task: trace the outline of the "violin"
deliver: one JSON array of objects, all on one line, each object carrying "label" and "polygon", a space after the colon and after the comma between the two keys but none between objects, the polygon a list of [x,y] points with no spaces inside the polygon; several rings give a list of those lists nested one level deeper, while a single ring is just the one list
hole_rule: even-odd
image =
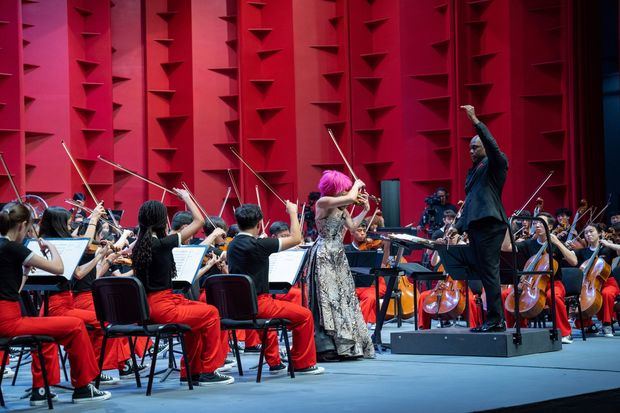
[{"label": "violin", "polygon": [[226,237],[223,244],[215,246],[217,247],[223,251],[227,251],[228,246],[231,241],[232,241],[234,237]]},{"label": "violin", "polygon": [[581,293],[579,298],[582,311],[583,317],[591,317],[599,312],[602,306],[603,300],[601,291],[604,284],[611,274],[611,269],[605,260],[598,256],[603,245],[599,241],[599,244],[589,259],[583,263],[580,267],[584,275]]},{"label": "violin", "polygon": [[367,238],[364,242],[359,245],[358,248],[361,251],[365,251],[376,250],[382,248],[383,244],[383,240],[381,239],[373,239]]},{"label": "violin", "polygon": [[[423,311],[435,318],[440,319],[455,319],[462,315],[466,307],[466,286],[463,281],[453,280],[448,274],[445,280],[439,281],[433,289],[431,293],[426,297],[422,305]],[[443,265],[439,265],[438,271],[445,272]]]},{"label": "violin", "polygon": [[[531,319],[539,315],[543,310],[546,304],[546,290],[550,280],[549,273],[543,273],[523,276],[518,285],[520,293],[519,300],[519,313],[522,318]],[[552,268],[554,275],[558,269],[558,262],[554,259],[549,260],[549,254],[547,253],[548,241],[543,244],[535,255],[529,258],[524,267],[524,271],[529,272],[539,271],[544,272]],[[515,310],[514,287],[508,287],[512,290],[506,298],[504,305],[506,310],[514,314]]]}]

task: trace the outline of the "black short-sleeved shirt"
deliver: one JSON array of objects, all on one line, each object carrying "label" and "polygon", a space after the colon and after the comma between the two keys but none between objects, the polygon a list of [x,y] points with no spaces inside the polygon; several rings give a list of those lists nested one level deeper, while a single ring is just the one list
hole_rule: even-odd
[{"label": "black short-sleeved shirt", "polygon": [[[88,292],[92,290],[92,284],[96,278],[97,267],[96,269],[96,265],[92,270],[81,279],[77,279],[74,275],[71,281],[71,290],[77,293],[82,292]],[[78,264],[78,266],[84,265],[94,259],[95,255],[94,253],[85,252],[82,256]]]},{"label": "black short-sleeved shirt", "polygon": [[280,246],[280,241],[276,238],[258,238],[246,233],[239,233],[230,243],[227,250],[227,257],[230,274],[244,274],[251,277],[255,285],[257,295],[269,293],[269,256],[273,253],[279,252]]},{"label": "black short-sleeved shirt", "polygon": [[[590,258],[594,252],[594,250],[588,247],[580,249],[574,251],[577,257],[578,263],[578,267]],[[599,257],[604,259],[611,266],[613,259],[617,256],[616,252],[606,247],[602,247],[599,252]]]},{"label": "black short-sleeved shirt", "polygon": [[143,284],[147,293],[167,290],[172,289],[172,279],[175,267],[175,263],[172,250],[181,245],[181,237],[179,233],[175,233],[167,236],[161,239],[154,237],[152,239],[152,261],[147,274],[143,274],[138,277]]},{"label": "black short-sleeved shirt", "polygon": [[34,253],[28,248],[22,244],[10,240],[4,237],[0,238],[0,300],[14,301],[18,301],[20,297],[19,292],[24,274],[22,267],[31,257]]},{"label": "black short-sleeved shirt", "polygon": [[[538,252],[542,246],[536,239],[531,239],[516,243],[517,249],[524,251],[527,256],[531,257],[538,253]],[[555,275],[554,279],[557,280],[562,281],[562,275],[561,264],[563,257],[562,253],[559,250],[554,244],[551,245],[553,258],[557,261],[558,265],[558,269]]]}]

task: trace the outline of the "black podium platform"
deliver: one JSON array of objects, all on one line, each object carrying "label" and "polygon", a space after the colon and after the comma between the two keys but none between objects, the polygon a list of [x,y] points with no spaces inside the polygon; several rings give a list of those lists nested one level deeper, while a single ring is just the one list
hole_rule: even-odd
[{"label": "black podium platform", "polygon": [[513,344],[514,329],[509,329],[505,332],[499,333],[472,333],[466,328],[441,328],[428,330],[395,332],[391,333],[391,344],[392,354],[439,355],[498,357],[512,357],[545,352],[559,351],[563,348],[560,340],[550,340],[550,333],[548,329],[521,329],[521,336],[522,341],[520,345]]}]

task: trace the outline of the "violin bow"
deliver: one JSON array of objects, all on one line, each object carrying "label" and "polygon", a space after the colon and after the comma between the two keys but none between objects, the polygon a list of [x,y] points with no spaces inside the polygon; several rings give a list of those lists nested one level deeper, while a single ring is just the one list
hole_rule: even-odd
[{"label": "violin bow", "polygon": [[181,182],[181,183],[183,187],[188,193],[193,202],[195,203],[199,210],[203,215],[206,220],[214,227],[212,228],[216,228],[216,226],[210,218],[209,216],[203,208],[199,203],[194,195],[190,190],[186,183],[185,182]]},{"label": "violin bow", "polygon": [[582,230],[577,236],[577,238],[581,237],[581,236],[584,232],[586,227],[594,222],[608,209],[611,204],[611,199],[612,195],[610,192],[606,205],[598,212],[596,216],[588,221],[585,226]]},{"label": "violin bow", "polygon": [[553,169],[548,175],[533,193],[530,197],[524,204],[517,212],[515,215],[521,215],[521,214],[529,204],[538,194],[542,189],[544,186],[550,179],[554,173]]},{"label": "violin bow", "polygon": [[243,200],[241,196],[240,192],[238,188],[233,174],[231,169],[227,169],[227,170],[231,184],[236,195],[239,203],[240,205],[243,204]]},{"label": "violin bow", "polygon": [[225,206],[229,198],[231,191],[231,187],[229,187],[228,186],[226,195],[224,199],[218,215],[221,218],[223,214]]},{"label": "violin bow", "polygon": [[374,212],[366,227],[365,233],[366,232],[367,234],[369,230],[372,224],[372,223],[376,216],[380,208],[376,207]]},{"label": "violin bow", "polygon": [[[257,203],[261,211],[263,211],[261,204],[259,188],[258,185],[255,185],[255,189],[257,201]],[[264,233],[265,231],[264,213],[263,216],[263,218],[261,218],[261,225]]]},{"label": "violin bow", "polygon": [[62,139],[61,144],[63,147],[75,169],[78,173],[83,183],[95,204],[100,204],[100,202],[92,190],[86,179],[65,143]]},{"label": "violin bow", "polygon": [[283,204],[286,205],[286,203],[268,183],[247,163],[235,149],[234,147],[230,147],[231,152],[244,164],[260,182]]},{"label": "violin bow", "polygon": [[107,164],[115,168],[123,171],[131,175],[164,191],[173,195],[178,196],[175,192],[155,182],[150,179],[143,176],[135,172],[130,170],[115,162],[106,159],[99,154],[98,159]]},{"label": "violin bow", "polygon": [[[349,162],[338,144],[333,132],[330,128],[327,128],[328,133],[337,150],[346,166],[354,180],[358,180],[359,178],[355,173]],[[381,202],[381,198],[375,196],[368,193],[368,198],[372,200],[378,204]],[[363,192],[367,192],[364,187]]]},{"label": "violin bow", "polygon": [[[81,209],[90,214],[94,214],[94,210],[87,207],[83,206],[72,200],[66,198],[65,203],[66,203],[74,207]],[[123,232],[123,228],[122,228],[106,218],[100,217],[99,219],[104,222],[105,222],[111,227],[121,233]]]},{"label": "violin bow", "polygon": [[22,200],[18,190],[14,181],[11,174],[7,164],[6,163],[2,153],[0,151],[0,161],[5,171],[10,184],[15,194],[17,200],[21,205],[22,201]]}]

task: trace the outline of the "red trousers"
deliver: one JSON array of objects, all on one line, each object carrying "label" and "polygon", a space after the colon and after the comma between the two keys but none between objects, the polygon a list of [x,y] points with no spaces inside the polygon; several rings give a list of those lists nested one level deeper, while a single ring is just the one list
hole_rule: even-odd
[{"label": "red trousers", "polygon": [[[426,290],[421,293],[418,297],[418,327],[421,329],[430,329],[431,325],[432,315],[424,311],[423,306],[424,301],[427,296],[431,294],[432,290]],[[470,291],[469,295],[468,310],[468,314],[469,322],[472,327],[480,325],[482,323],[481,314],[478,307],[476,303],[474,294]]]},{"label": "red trousers", "polygon": [[156,323],[180,323],[191,326],[191,331],[185,334],[185,342],[189,360],[182,360],[181,377],[186,377],[185,362],[189,362],[192,375],[203,373],[212,373],[224,364],[226,355],[221,349],[220,341],[221,337],[219,313],[216,308],[203,302],[189,300],[179,294],[175,294],[170,290],[148,293],[148,299],[152,321]]},{"label": "red trousers", "polygon": [[[73,387],[83,387],[95,379],[99,371],[94,353],[83,321],[74,317],[22,317],[19,302],[0,301],[0,336],[12,337],[14,336],[35,334],[51,336],[56,339],[58,343],[64,346],[67,352],[71,368],[71,382]],[[49,385],[60,383],[60,372],[58,364],[57,344],[45,344],[43,352]],[[40,363],[37,355],[32,354],[32,365],[33,387],[38,388],[44,386]],[[56,369],[49,368],[55,364]]]},{"label": "red trousers", "polygon": [[[562,282],[558,280],[554,280],[554,285],[556,324],[561,333],[562,337],[569,336],[571,333],[571,327],[568,318],[568,314],[565,303],[565,294],[566,296],[565,288]],[[507,311],[504,306],[505,317],[508,327],[511,327],[515,325],[515,318],[513,313]],[[546,301],[548,307],[551,299],[551,290],[549,285],[546,291]],[[510,294],[511,289],[505,289],[502,293],[502,302],[505,302],[506,297]],[[527,319],[521,319],[521,327],[527,327]]]},{"label": "red trousers", "polygon": [[[369,287],[356,288],[356,294],[359,300],[362,313],[366,323],[376,323],[376,304],[377,300],[375,286],[373,285]],[[385,281],[383,277],[379,277],[379,296],[382,297],[385,295],[387,289]]]},{"label": "red trousers", "polygon": [[[295,369],[303,369],[316,365],[316,353],[314,335],[314,323],[312,313],[305,307],[287,302],[273,299],[269,294],[262,294],[257,297],[258,303],[258,318],[282,318],[287,319],[292,323],[287,327],[292,330],[293,338],[293,346],[291,350],[291,356]],[[277,333],[273,331],[268,334],[265,355],[267,362],[270,366],[278,365],[281,361],[279,352],[278,339]]]},{"label": "red trousers", "polygon": [[[68,290],[60,293],[51,295],[49,299],[49,303],[48,316],[67,316],[76,317],[82,320],[86,324],[93,326],[93,330],[88,330],[94,352],[98,360],[101,353],[101,349],[103,338],[103,333],[101,329],[100,323],[97,319],[92,303],[92,295],[90,296],[91,306],[92,309],[86,309],[75,307],[73,295]],[[111,340],[106,347],[106,353],[104,356],[104,370],[123,368],[125,361],[129,359],[129,353],[120,348],[123,343],[119,340]],[[80,304],[87,299],[83,297],[79,299]],[[41,308],[40,316],[44,316],[44,308]],[[50,368],[59,368],[58,362]]]},{"label": "red trousers", "polygon": [[[597,318],[604,324],[611,324],[615,318],[614,305],[616,296],[620,294],[620,289],[614,277],[610,276],[606,281],[601,291],[603,303],[601,308],[597,314]],[[592,319],[584,319],[584,325],[589,326],[593,324]],[[579,320],[577,320],[575,325],[580,326]]]},{"label": "red trousers", "polygon": [[302,298],[301,289],[298,287],[293,287],[285,294],[277,294],[276,297],[277,300],[285,301],[293,303],[301,306],[302,304]]},{"label": "red trousers", "polygon": [[[131,357],[128,339],[111,339],[107,341],[106,347],[106,351],[104,355],[103,370],[119,369],[123,369],[126,361]],[[91,292],[73,293],[73,304],[75,309],[88,311],[93,313],[95,312],[94,303]],[[100,351],[99,353],[95,353],[98,358],[100,355]]]}]

